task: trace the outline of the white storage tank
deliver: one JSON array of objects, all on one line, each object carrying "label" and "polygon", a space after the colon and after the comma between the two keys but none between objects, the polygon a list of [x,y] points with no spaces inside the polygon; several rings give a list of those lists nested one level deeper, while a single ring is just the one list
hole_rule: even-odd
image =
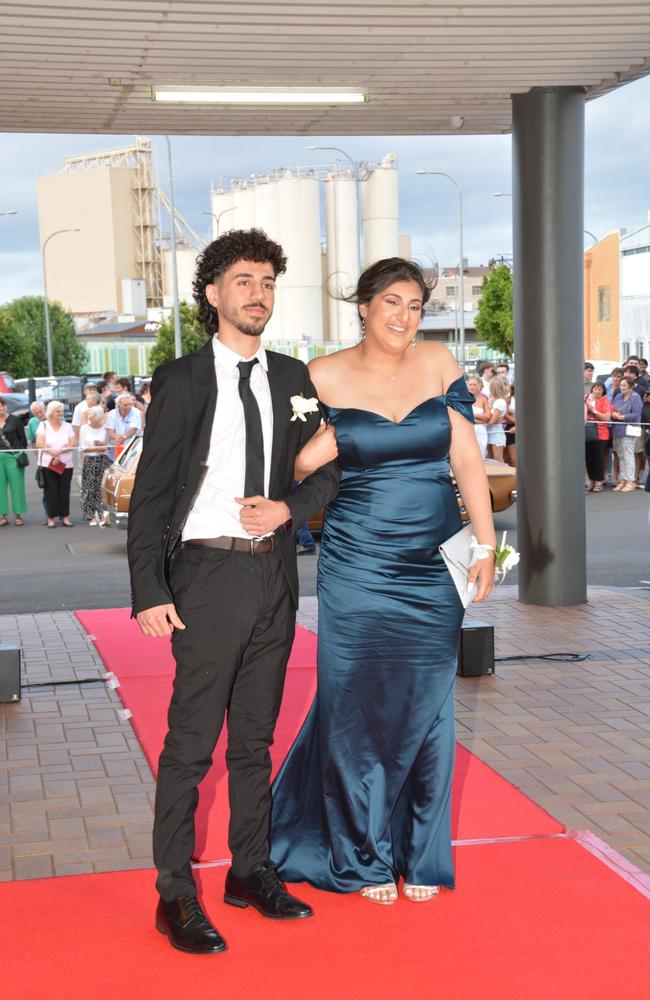
[{"label": "white storage tank", "polygon": [[399,255],[399,237],[398,172],[395,154],[389,153],[384,157],[379,165],[370,168],[366,178],[361,181],[361,191],[363,224],[364,268],[378,260]]},{"label": "white storage tank", "polygon": [[[196,268],[196,262],[199,251],[193,248],[185,246],[177,246],[176,254],[179,301],[183,301],[189,304],[194,304],[193,289],[193,284]],[[162,260],[163,292],[163,304],[165,308],[173,307],[173,276],[172,253],[171,248],[162,251]]]},{"label": "white storage tank", "polygon": [[359,273],[358,250],[359,243],[358,222],[357,181],[351,170],[339,174],[333,173],[326,174],[325,186],[327,265],[327,291],[330,297],[329,306],[329,341],[348,342],[357,340],[359,336],[359,323],[356,305],[340,300],[355,290]]},{"label": "white storage tank", "polygon": [[279,240],[288,259],[287,270],[278,283],[281,289],[282,301],[282,327],[276,324],[273,336],[277,339],[285,339],[294,342],[308,338],[319,343],[323,338],[321,294],[320,213],[319,194],[319,182],[317,176],[303,176],[288,170],[283,172],[277,183],[280,236]]}]

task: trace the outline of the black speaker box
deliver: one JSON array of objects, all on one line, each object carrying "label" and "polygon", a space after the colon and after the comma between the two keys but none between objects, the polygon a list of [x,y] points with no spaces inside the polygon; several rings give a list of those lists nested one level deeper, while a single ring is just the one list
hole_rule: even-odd
[{"label": "black speaker box", "polygon": [[7,644],[0,644],[0,702],[18,702],[21,698],[20,663],[21,648],[17,645]]},{"label": "black speaker box", "polygon": [[470,621],[462,626],[460,637],[457,675],[464,677],[474,677],[486,675],[493,675],[495,671],[494,648],[494,627],[484,622]]}]

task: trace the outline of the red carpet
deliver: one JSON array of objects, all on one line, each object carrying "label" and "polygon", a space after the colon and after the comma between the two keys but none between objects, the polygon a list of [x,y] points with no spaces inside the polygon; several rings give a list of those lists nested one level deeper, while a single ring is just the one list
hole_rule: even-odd
[{"label": "red carpet", "polygon": [[378,907],[355,896],[328,895],[301,885],[299,892],[316,908],[315,919],[284,924],[226,906],[222,900],[224,868],[201,870],[204,906],[230,944],[227,954],[198,958],[173,951],[153,927],[153,872],[126,872],[5,884],[0,895],[4,997],[25,1000],[152,1000],[187,995],[196,1000],[286,1000],[295,996],[316,1000],[392,1000],[403,997],[450,1000],[645,1000],[648,996],[647,943],[650,938],[649,901],[572,840],[549,839],[456,848],[458,888],[423,906],[401,899],[392,907]]},{"label": "red carpet", "polygon": [[[170,696],[174,666],[169,641],[144,638],[126,609],[75,612],[79,620],[93,638],[106,667],[120,680],[119,696],[132,713],[132,723],[154,773],[166,730],[166,712]],[[453,794],[452,836],[458,841],[509,836],[543,835],[561,832],[565,828],[475,756],[458,744]],[[289,667],[282,708],[276,731],[276,742],[272,752],[275,770],[280,765],[308,711],[315,689],[316,635],[298,626]],[[224,756],[225,738],[223,734],[215,753],[215,763],[202,785],[197,821],[197,858],[204,860],[228,858],[226,831],[228,814]]]}]

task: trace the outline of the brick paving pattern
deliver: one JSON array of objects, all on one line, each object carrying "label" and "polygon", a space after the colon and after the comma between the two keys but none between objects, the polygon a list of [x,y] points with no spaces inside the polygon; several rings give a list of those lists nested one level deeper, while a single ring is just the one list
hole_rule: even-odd
[{"label": "brick paving pattern", "polygon": [[[585,662],[514,661],[498,663],[495,677],[459,678],[457,689],[457,726],[461,742],[571,829],[591,829],[643,870],[650,873],[650,653],[643,639],[649,604],[644,600],[608,589],[591,589],[589,605],[566,609],[550,609],[518,604],[514,587],[503,586],[485,607],[472,608],[467,617],[495,625],[496,657],[559,652],[587,653]],[[121,719],[119,697],[102,683],[24,689],[20,704],[0,704],[0,881],[151,866],[150,844],[154,783],[145,758],[129,722]],[[25,683],[98,677],[105,669],[87,636],[71,612],[0,617],[0,641],[22,645]],[[299,623],[316,632],[318,618],[316,598],[301,601]]]},{"label": "brick paving pattern", "polygon": [[[115,692],[101,683],[73,684],[23,688],[21,703],[0,705],[0,881],[151,867],[151,829],[155,786],[151,772],[130,723],[119,718],[121,703]],[[22,645],[23,684],[100,677],[106,668],[72,612],[0,617],[0,642]]]}]

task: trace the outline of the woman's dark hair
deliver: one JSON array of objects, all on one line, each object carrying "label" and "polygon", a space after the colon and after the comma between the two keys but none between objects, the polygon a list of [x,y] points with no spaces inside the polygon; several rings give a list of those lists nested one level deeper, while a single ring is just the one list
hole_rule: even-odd
[{"label": "woman's dark hair", "polygon": [[592,386],[592,390],[597,387],[601,388],[603,392],[603,396],[607,394],[607,388],[605,382],[599,380],[595,380]]},{"label": "woman's dark hair", "polygon": [[275,277],[285,272],[287,261],[281,246],[273,241],[260,228],[247,230],[232,230],[209,244],[197,260],[197,268],[193,286],[194,297],[198,307],[199,319],[207,333],[211,335],[218,331],[219,325],[218,311],[207,301],[205,294],[206,286],[215,283],[224,272],[239,260],[244,260],[259,263],[268,262],[272,265]]},{"label": "woman's dark hair", "polygon": [[422,305],[424,306],[430,297],[431,289],[420,266],[413,262],[399,257],[394,257],[380,260],[365,269],[360,275],[355,292],[348,296],[343,296],[343,300],[357,305],[368,304],[375,295],[379,294],[396,282],[407,281],[414,281],[420,288],[422,295]]}]

